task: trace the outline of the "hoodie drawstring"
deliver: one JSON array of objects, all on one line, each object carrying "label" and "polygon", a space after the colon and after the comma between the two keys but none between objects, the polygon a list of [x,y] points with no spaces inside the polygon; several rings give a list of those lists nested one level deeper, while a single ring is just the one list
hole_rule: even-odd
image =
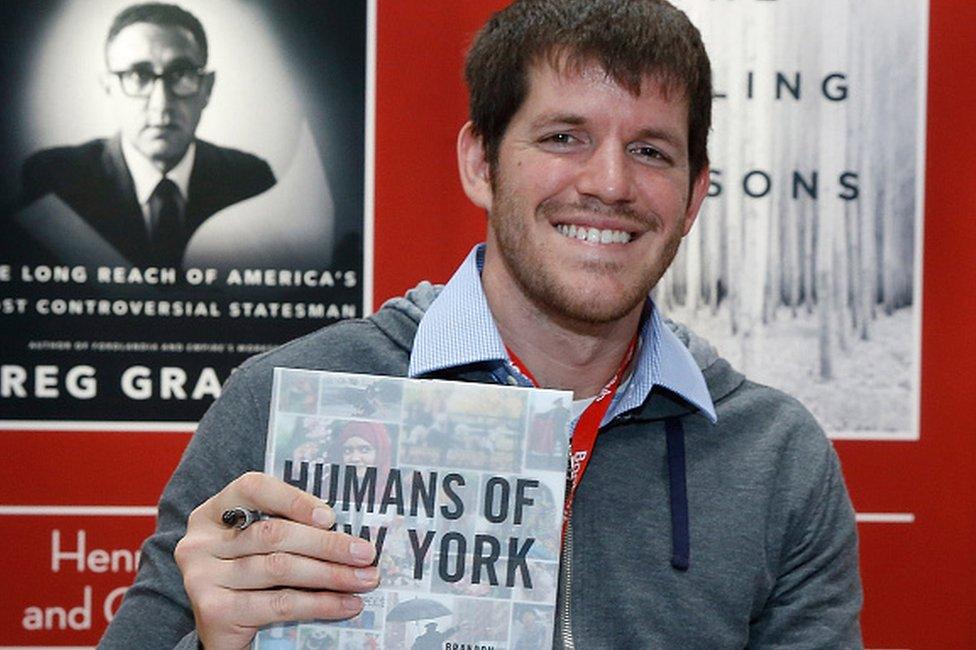
[{"label": "hoodie drawstring", "polygon": [[678,418],[667,418],[665,422],[667,462],[668,467],[672,545],[671,565],[679,571],[687,571],[690,563],[690,546],[689,511],[687,494],[685,453],[683,425]]}]

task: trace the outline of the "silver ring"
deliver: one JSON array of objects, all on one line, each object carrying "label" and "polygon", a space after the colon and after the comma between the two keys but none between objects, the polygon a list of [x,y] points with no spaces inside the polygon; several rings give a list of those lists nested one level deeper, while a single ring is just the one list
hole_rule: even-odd
[{"label": "silver ring", "polygon": [[224,526],[228,528],[236,528],[243,531],[262,517],[262,513],[259,511],[238,506],[224,511],[221,516],[221,520]]}]

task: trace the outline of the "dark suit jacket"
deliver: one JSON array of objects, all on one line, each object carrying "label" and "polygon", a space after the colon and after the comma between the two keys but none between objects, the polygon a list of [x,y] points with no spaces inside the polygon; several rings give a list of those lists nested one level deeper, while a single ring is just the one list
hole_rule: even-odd
[{"label": "dark suit jacket", "polygon": [[[97,139],[78,146],[58,147],[39,151],[26,160],[23,166],[21,205],[26,205],[52,192],[66,203],[105,239],[135,265],[149,265],[154,262],[143,215],[137,200],[132,179],[123,158],[120,140],[117,136],[111,139]],[[261,193],[275,184],[275,177],[265,161],[253,155],[232,149],[220,147],[198,139],[194,163],[190,178],[185,214],[186,240],[209,217],[223,208]]]}]

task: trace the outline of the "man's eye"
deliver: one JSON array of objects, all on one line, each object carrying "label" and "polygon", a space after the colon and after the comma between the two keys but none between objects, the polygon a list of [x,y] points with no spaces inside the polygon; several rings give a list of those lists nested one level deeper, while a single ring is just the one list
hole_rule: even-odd
[{"label": "man's eye", "polygon": [[197,71],[193,69],[175,69],[165,72],[166,76],[174,82],[184,81],[189,80],[195,77],[197,73]]},{"label": "man's eye", "polygon": [[668,160],[667,156],[657,148],[647,145],[634,145],[629,148],[631,153],[639,157],[654,160]]},{"label": "man's eye", "polygon": [[154,75],[150,72],[142,70],[131,70],[126,73],[126,76],[130,79],[140,84],[148,84],[154,79]]},{"label": "man's eye", "polygon": [[543,139],[546,143],[547,142],[559,145],[566,145],[574,142],[577,140],[573,136],[567,133],[556,133],[548,136]]}]

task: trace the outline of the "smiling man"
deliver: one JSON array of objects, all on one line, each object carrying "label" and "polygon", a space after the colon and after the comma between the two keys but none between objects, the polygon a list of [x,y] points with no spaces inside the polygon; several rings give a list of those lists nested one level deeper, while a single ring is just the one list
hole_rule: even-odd
[{"label": "smiling man", "polygon": [[[809,413],[791,397],[747,380],[688,329],[665,320],[649,297],[695,220],[708,184],[707,138],[711,104],[710,65],[698,33],[685,15],[663,0],[523,0],[494,15],[476,37],[465,64],[472,120],[460,129],[457,146],[461,183],[473,202],[487,211],[487,242],[474,248],[443,290],[425,283],[365,320],[343,322],[249,361],[230,379],[221,398],[206,415],[162,499],[158,532],[145,544],[141,572],[104,641],[106,647],[244,648],[261,625],[289,620],[349,618],[363,607],[356,593],[374,588],[378,580],[370,544],[327,529],[335,515],[324,503],[255,470],[262,468],[273,367],[282,366],[543,386],[572,390],[576,398],[554,646],[570,648],[858,648],[861,599],[854,515],[833,448]],[[221,526],[221,512],[239,505],[279,515],[237,534]]]},{"label": "smiling man", "polygon": [[[541,384],[550,386],[549,375],[567,372],[590,383],[571,387],[582,397],[598,393],[635,334],[648,294],[669,265],[683,236],[689,232],[708,187],[707,169],[700,165],[692,176],[688,150],[688,101],[683,90],[669,93],[661,82],[647,74],[632,91],[607,75],[602,63],[557,50],[549,58],[535,61],[526,71],[527,96],[510,120],[492,162],[487,136],[473,121],[463,127],[458,143],[462,180],[470,200],[489,211],[489,223],[481,282],[504,342],[531,367]],[[549,321],[549,328],[533,327],[542,319]],[[573,353],[561,346],[572,341]]]},{"label": "smiling man", "polygon": [[215,73],[207,70],[208,44],[203,27],[193,15],[174,5],[150,3],[131,6],[118,14],[109,29],[104,51],[106,68],[101,84],[110,101],[120,132],[112,138],[95,140],[75,147],[59,147],[38,152],[24,163],[22,173],[22,203],[26,205],[50,193],[56,195],[82,217],[100,236],[134,265],[179,267],[190,235],[211,215],[225,207],[265,191],[276,183],[268,163],[250,154],[210,144],[194,136],[215,84]]}]

